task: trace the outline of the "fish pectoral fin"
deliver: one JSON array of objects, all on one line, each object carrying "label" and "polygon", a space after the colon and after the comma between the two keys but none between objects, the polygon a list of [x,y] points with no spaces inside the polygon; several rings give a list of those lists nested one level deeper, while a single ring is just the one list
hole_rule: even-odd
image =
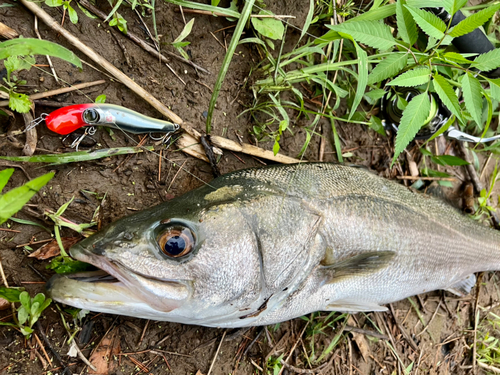
[{"label": "fish pectoral fin", "polygon": [[462,297],[469,294],[472,288],[475,286],[476,282],[476,278],[474,274],[471,274],[466,277],[445,290],[450,292],[458,296]]},{"label": "fish pectoral fin", "polygon": [[338,300],[326,306],[326,310],[333,311],[346,312],[350,312],[354,313],[358,312],[379,311],[387,311],[386,307],[378,305],[377,303],[351,300],[345,299],[347,300]]},{"label": "fish pectoral fin", "polygon": [[323,264],[324,268],[335,271],[328,282],[329,283],[336,282],[340,278],[369,274],[379,270],[387,266],[394,257],[396,252],[392,251],[372,251],[370,252],[364,252],[341,261],[328,264]]}]

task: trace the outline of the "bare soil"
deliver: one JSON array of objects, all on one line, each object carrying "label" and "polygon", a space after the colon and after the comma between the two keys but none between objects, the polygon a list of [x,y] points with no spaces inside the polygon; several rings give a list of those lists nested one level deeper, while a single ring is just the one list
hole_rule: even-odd
[{"label": "bare soil", "polygon": [[[105,345],[113,346],[114,351],[105,355],[110,362],[109,374],[149,373],[154,374],[207,374],[213,362],[212,374],[240,374],[273,373],[273,369],[267,367],[268,359],[283,355],[289,364],[282,373],[363,374],[401,374],[413,362],[412,374],[472,374],[473,311],[477,299],[480,306],[496,306],[500,300],[494,274],[486,274],[470,296],[459,298],[439,292],[429,293],[413,299],[415,308],[407,301],[396,302],[387,313],[356,314],[349,322],[357,331],[346,332],[333,351],[318,363],[308,363],[305,354],[314,350],[317,359],[343,327],[338,322],[317,332],[318,327],[301,319],[282,323],[279,327],[255,328],[241,331],[216,329],[91,313],[83,319],[76,340],[85,357],[90,358],[94,352],[101,353]],[[56,171],[56,176],[43,191],[31,200],[29,210],[22,210],[17,217],[45,224],[40,214],[46,209],[55,210],[75,196],[64,216],[78,223],[89,222],[99,202],[93,194],[81,194],[82,190],[106,194],[106,201],[102,208],[100,225],[105,225],[119,218],[182,194],[213,179],[208,163],[187,156],[173,146],[163,152],[162,163],[156,153],[143,153],[88,162],[54,166],[23,164],[26,174],[18,167],[6,190],[49,171]],[[181,83],[164,65],[127,39],[98,20],[86,17],[73,2],[80,19],[77,25],[72,25],[66,15],[64,25],[71,32],[202,132],[213,85],[226,51],[223,47],[231,39],[233,23],[221,17],[185,14],[186,20],[196,18],[187,51],[195,63],[209,70],[211,75],[198,74],[194,69],[175,60],[170,65],[187,84]],[[71,322],[65,307],[52,304],[40,320],[42,332],[35,330],[40,340],[46,336],[50,345],[33,337],[27,342],[16,329],[0,327],[0,374],[62,374],[66,365],[70,373],[92,373],[80,359],[68,356],[67,336],[59,311]],[[213,133],[238,141],[237,134],[246,142],[257,142],[249,132],[253,124],[249,114],[240,115],[253,101],[250,82],[244,82],[263,57],[249,43],[238,47],[222,89],[215,112]],[[24,286],[33,295],[44,290],[44,282],[54,274],[45,268],[49,262],[28,258],[22,244],[49,239],[50,235],[38,227],[10,223],[10,231],[0,230],[0,257],[10,286]],[[114,81],[107,75],[87,65],[80,71],[67,63],[53,59],[58,78],[71,85],[102,79],[106,80],[105,84],[48,99],[63,104],[92,102],[99,94],[106,94],[108,103],[122,105],[150,116],[161,117],[158,113],[123,85]],[[366,165],[389,179],[405,172],[397,168],[389,169],[393,141],[358,125],[337,124],[344,152],[352,152],[349,162]],[[174,51],[169,44],[178,36],[184,25],[183,18],[175,6],[159,1],[157,5],[157,25],[162,49]],[[35,37],[33,15],[17,2],[6,0],[12,7],[0,7],[0,20],[25,37]],[[46,91],[60,87],[45,66],[22,74],[28,83],[23,89],[30,93]],[[39,125],[37,154],[72,151],[66,146],[71,142]],[[290,23],[301,28],[307,11],[304,1],[273,0],[267,4],[276,14],[290,14],[296,16]],[[287,133],[282,142],[281,153],[296,157],[305,139],[303,128],[310,120],[300,119],[293,122],[294,137]],[[93,148],[133,146],[140,137],[129,138],[117,131],[112,136],[100,128],[95,135]],[[218,164],[222,173],[263,164],[260,160],[226,151]],[[25,139],[21,135],[14,138],[0,137],[0,155],[21,155]],[[128,28],[148,40],[143,26],[132,9],[120,8],[120,12],[128,21]],[[40,22],[39,29],[41,37],[72,49],[83,60],[92,63],[58,35]],[[322,119],[320,123],[325,140],[325,161],[335,161],[330,124]],[[305,160],[318,161],[320,137],[314,136],[305,154]],[[289,26],[284,51],[293,49],[300,31]],[[14,124],[0,123],[2,133],[24,128],[23,118],[17,115]],[[61,9],[42,7],[57,20],[63,20]],[[36,115],[55,110],[37,102]],[[9,320],[10,309],[0,311],[0,320]],[[367,334],[375,331],[379,327],[385,339]],[[260,141],[259,146],[270,149],[273,143]],[[152,31],[152,17],[145,15],[145,21]],[[110,12],[107,2],[99,2],[103,11]],[[463,181],[466,172],[458,170],[454,173]],[[449,195],[456,201],[461,192],[456,190]],[[46,58],[38,55],[37,64],[46,64]],[[322,322],[327,313],[317,315],[315,322]],[[16,163],[2,163],[0,167],[22,166]],[[74,236],[74,232],[63,230],[63,236]],[[491,170],[491,164],[482,178],[487,179]],[[52,350],[60,354],[63,364],[55,357]],[[113,332],[116,340],[104,341]],[[155,142],[147,138],[146,146]],[[46,356],[53,362],[46,364]]]}]

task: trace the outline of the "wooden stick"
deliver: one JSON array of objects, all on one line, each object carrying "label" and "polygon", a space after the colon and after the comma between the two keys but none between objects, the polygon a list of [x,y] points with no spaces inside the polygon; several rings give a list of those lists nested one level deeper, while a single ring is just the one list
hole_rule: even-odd
[{"label": "wooden stick", "polygon": [[[102,84],[106,82],[105,80],[100,80],[96,81],[83,83],[71,86],[48,91],[46,92],[34,94],[29,96],[30,100],[35,100],[39,99],[53,96],[82,89],[93,86]],[[7,106],[10,101],[6,100],[4,101],[0,101],[0,107]]]},{"label": "wooden stick", "polygon": [[[168,64],[169,60],[149,45],[137,35],[130,31],[124,35],[133,41],[142,48],[149,53],[154,56],[160,59],[164,63]],[[191,66],[197,70],[210,75],[210,72],[189,60],[184,59],[183,57],[171,52],[167,51],[162,51],[166,54],[182,62]],[[84,7],[90,11],[103,20],[107,19],[107,15],[88,2],[87,0],[80,0],[79,3]]]},{"label": "wooden stick", "polygon": [[7,39],[10,39],[17,38],[19,35],[15,30],[4,24],[0,22],[0,35]]},{"label": "wooden stick", "polygon": [[35,3],[27,0],[20,0],[22,4],[36,15],[48,26],[63,36],[71,44],[85,54],[115,77],[118,80],[124,84],[154,107],[162,114],[177,124],[182,124],[182,119],[164,105],[163,104],[126,75],[92,49],[83,43],[76,37],[65,29],[39,6]]}]

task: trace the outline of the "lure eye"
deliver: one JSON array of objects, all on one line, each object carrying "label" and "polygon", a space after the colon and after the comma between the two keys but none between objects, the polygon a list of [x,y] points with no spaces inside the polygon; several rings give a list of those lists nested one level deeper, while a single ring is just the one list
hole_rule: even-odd
[{"label": "lure eye", "polygon": [[174,258],[178,258],[188,254],[193,250],[195,242],[194,236],[192,232],[189,228],[181,226],[174,226],[168,228],[164,231],[158,236],[157,241],[163,253],[168,256]]},{"label": "lure eye", "polygon": [[90,124],[98,122],[100,117],[98,112],[95,109],[89,108],[90,109],[86,109],[83,113],[83,118],[86,123]]}]

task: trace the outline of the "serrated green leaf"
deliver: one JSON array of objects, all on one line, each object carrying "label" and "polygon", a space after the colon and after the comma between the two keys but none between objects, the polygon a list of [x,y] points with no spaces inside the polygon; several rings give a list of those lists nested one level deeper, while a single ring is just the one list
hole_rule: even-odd
[{"label": "serrated green leaf", "polygon": [[[279,20],[272,18],[258,18],[252,17],[251,22],[254,28],[262,35],[268,38],[275,40],[282,40],[284,33],[284,27],[283,23]],[[269,14],[269,12],[262,12],[261,10],[260,14]]]},{"label": "serrated green leaf", "polygon": [[393,80],[386,84],[392,86],[413,87],[421,85],[429,82],[430,78],[430,70],[427,68],[415,68],[404,73],[400,75]]},{"label": "serrated green leaf", "polygon": [[461,64],[471,64],[472,62],[473,61],[469,60],[463,56],[459,53],[453,52],[445,52],[443,56],[445,60]]},{"label": "serrated green leaf", "polygon": [[434,88],[438,96],[446,107],[463,123],[464,121],[462,115],[460,106],[458,98],[453,88],[446,80],[446,79],[437,73],[433,74],[433,80]]},{"label": "serrated green leaf", "polygon": [[500,8],[500,4],[496,4],[487,7],[482,10],[467,17],[456,25],[451,31],[449,35],[453,37],[459,37],[469,33],[481,26],[491,18]]},{"label": "serrated green leaf", "polygon": [[449,14],[453,15],[464,6],[467,2],[467,0],[443,0],[443,6],[448,13]]},{"label": "serrated green leaf", "polygon": [[406,66],[407,62],[407,53],[395,53],[390,55],[379,63],[376,66],[368,76],[368,84],[372,84],[378,82],[380,82],[388,78],[392,78],[402,70]]},{"label": "serrated green leaf", "polygon": [[411,100],[403,112],[396,137],[394,157],[392,163],[393,164],[399,155],[414,138],[420,129],[424,124],[425,120],[428,118],[430,110],[430,100],[427,92],[421,93],[423,94],[418,95]]},{"label": "serrated green leaf", "polygon": [[375,21],[360,21],[356,22],[342,23],[338,25],[326,25],[330,28],[335,31],[350,35],[356,41],[381,50],[387,50],[393,47],[396,42],[392,35],[388,25]]},{"label": "serrated green leaf", "polygon": [[403,6],[407,4],[405,0],[398,0],[396,4],[396,16],[398,31],[403,41],[407,43],[411,46],[415,43],[418,37],[418,34],[415,21],[412,16],[410,12]]},{"label": "serrated green leaf", "polygon": [[406,9],[408,9],[413,16],[414,19],[420,28],[428,35],[439,40],[444,37],[444,32],[446,29],[446,24],[442,20],[432,13],[405,5]]},{"label": "serrated green leaf", "polygon": [[368,59],[366,51],[362,48],[355,42],[353,42],[355,46],[357,54],[358,60],[358,80],[357,85],[356,92],[350,112],[349,116],[348,121],[351,119],[363,97],[367,85],[368,79]]},{"label": "serrated green leaf", "polygon": [[481,125],[483,103],[482,98],[482,88],[480,82],[468,72],[462,77],[462,90],[466,109],[471,115],[477,125]]},{"label": "serrated green leaf", "polygon": [[25,94],[18,93],[11,91],[9,94],[9,106],[11,109],[20,113],[28,113],[31,107],[31,102],[28,96]]},{"label": "serrated green leaf", "polygon": [[490,94],[495,100],[500,101],[500,78],[496,78],[498,79],[487,79],[490,85]]},{"label": "serrated green leaf", "polygon": [[23,207],[31,198],[37,192],[50,181],[55,174],[51,172],[34,179],[19,187],[15,188],[0,196],[0,224],[2,224]]},{"label": "serrated green leaf", "polygon": [[489,71],[498,68],[500,65],[500,49],[498,48],[482,54],[475,58],[475,59],[472,63],[475,68],[482,71]]},{"label": "serrated green leaf", "polygon": [[0,194],[12,175],[14,171],[14,168],[10,168],[0,171]]}]

